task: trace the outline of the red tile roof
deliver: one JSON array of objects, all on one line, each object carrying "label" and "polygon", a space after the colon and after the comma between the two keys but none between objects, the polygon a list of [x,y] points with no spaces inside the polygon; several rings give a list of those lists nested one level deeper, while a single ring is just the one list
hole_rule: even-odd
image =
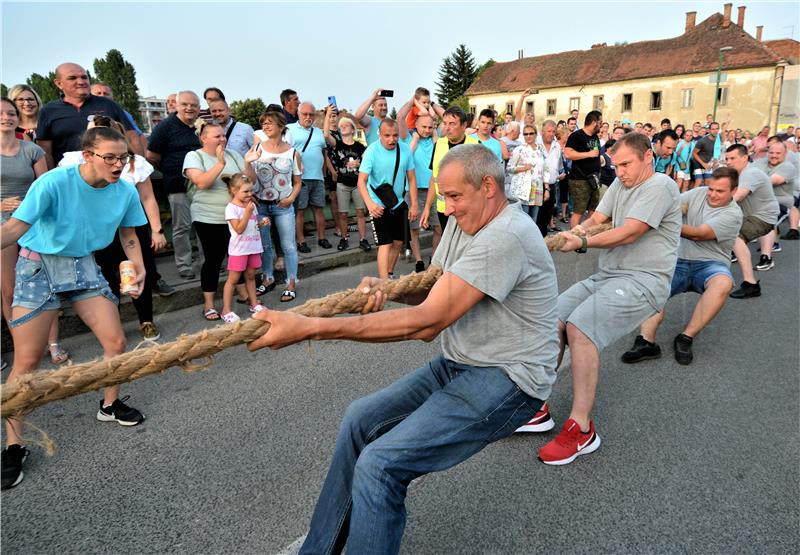
[{"label": "red tile roof", "polygon": [[736,69],[777,65],[782,56],[753,38],[733,22],[726,28],[722,27],[723,15],[716,13],[680,36],[670,39],[638,42],[619,46],[596,46],[589,50],[570,51],[498,63],[487,69],[465,94],[472,95],[500,92],[521,91],[527,88],[540,89],[622,81],[627,80],[716,71],[719,59],[719,48],[729,46],[734,49],[725,53],[724,69]]},{"label": "red tile roof", "polygon": [[800,42],[792,39],[780,39],[776,40],[765,41],[764,44],[783,58],[787,60],[790,64],[795,65],[800,62]]}]

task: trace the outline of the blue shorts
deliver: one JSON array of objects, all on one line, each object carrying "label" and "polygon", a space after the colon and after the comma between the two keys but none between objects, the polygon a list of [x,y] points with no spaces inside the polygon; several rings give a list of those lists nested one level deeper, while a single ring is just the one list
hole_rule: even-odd
[{"label": "blue shorts", "polygon": [[702,168],[698,168],[694,170],[694,178],[699,179],[708,180],[712,178],[713,171],[706,169]]},{"label": "blue shorts", "polygon": [[720,261],[693,261],[682,259],[678,259],[672,281],[671,288],[670,297],[674,296],[681,293],[693,291],[702,294],[705,290],[705,285],[709,279],[717,275],[722,275],[726,276],[733,282],[733,277],[728,265]]},{"label": "blue shorts", "polygon": [[[32,310],[40,309],[36,312],[47,310],[58,310],[61,306],[62,301],[77,302],[101,295],[118,305],[119,300],[110,289],[107,282],[103,277],[98,267],[97,271],[101,284],[96,288],[70,291],[59,293],[53,293],[47,272],[43,270],[42,260],[34,260],[21,256],[17,259],[14,291],[12,307],[20,307]],[[29,320],[28,315],[9,322],[9,327],[15,327],[24,323]]]}]

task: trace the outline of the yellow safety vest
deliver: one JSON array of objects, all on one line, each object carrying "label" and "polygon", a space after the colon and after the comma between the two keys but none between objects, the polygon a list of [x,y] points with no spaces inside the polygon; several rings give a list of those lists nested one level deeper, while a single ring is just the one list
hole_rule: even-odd
[{"label": "yellow safety vest", "polygon": [[[438,139],[435,145],[432,166],[433,177],[436,196],[436,211],[440,213],[445,213],[445,201],[444,196],[440,195],[439,191],[437,178],[440,164],[445,155],[449,152],[450,146],[447,136]],[[464,144],[479,144],[480,142],[477,138],[467,135]]]}]

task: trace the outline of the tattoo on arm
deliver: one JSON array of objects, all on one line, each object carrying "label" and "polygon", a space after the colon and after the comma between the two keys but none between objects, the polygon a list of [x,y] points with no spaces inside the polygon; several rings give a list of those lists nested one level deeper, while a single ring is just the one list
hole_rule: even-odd
[{"label": "tattoo on arm", "polygon": [[125,249],[130,250],[134,249],[136,244],[137,243],[133,240],[129,240],[125,245]]}]

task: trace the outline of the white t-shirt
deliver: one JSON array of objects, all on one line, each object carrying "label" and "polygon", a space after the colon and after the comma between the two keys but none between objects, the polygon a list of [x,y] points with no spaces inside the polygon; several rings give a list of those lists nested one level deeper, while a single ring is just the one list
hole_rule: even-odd
[{"label": "white t-shirt", "polygon": [[[154,169],[152,165],[143,157],[139,155],[134,155],[133,169],[130,162],[126,163],[120,178],[134,185],[134,186],[144,181],[153,173]],[[73,165],[77,165],[85,163],[83,156],[82,151],[72,151],[64,153],[63,157],[58,164],[59,167]]]},{"label": "white t-shirt", "polygon": [[229,256],[239,256],[244,255],[259,254],[263,252],[256,211],[254,210],[251,214],[246,227],[242,234],[237,234],[230,221],[241,219],[245,212],[245,208],[232,203],[228,203],[225,209],[225,218],[228,223],[229,230],[231,235],[229,242],[228,252]]}]

